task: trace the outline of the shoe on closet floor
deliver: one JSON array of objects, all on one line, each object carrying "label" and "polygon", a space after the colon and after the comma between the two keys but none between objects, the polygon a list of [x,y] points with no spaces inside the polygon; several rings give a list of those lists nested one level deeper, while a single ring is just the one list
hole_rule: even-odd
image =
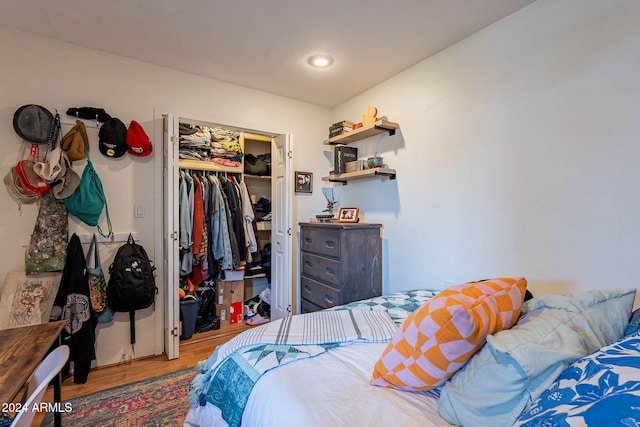
[{"label": "shoe on closet floor", "polygon": [[270,322],[270,318],[262,316],[259,314],[254,314],[253,316],[249,317],[246,321],[247,324],[251,326],[255,326],[269,322]]}]

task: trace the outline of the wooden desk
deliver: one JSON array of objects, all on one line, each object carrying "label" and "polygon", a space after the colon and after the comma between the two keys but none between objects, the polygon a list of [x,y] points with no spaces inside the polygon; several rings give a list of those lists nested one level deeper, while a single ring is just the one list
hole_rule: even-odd
[{"label": "wooden desk", "polygon": [[[36,325],[20,327],[10,329],[0,330],[0,342],[2,346],[0,353],[0,403],[12,403],[22,386],[26,383],[36,368],[45,357],[48,351],[56,341],[67,320],[62,320]],[[56,393],[60,401],[60,384],[59,380],[54,382],[58,389]]]}]

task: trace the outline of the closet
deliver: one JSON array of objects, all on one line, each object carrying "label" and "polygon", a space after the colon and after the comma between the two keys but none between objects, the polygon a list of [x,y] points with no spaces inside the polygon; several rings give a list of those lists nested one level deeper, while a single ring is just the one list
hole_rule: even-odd
[{"label": "closet", "polygon": [[271,280],[271,263],[270,259],[271,251],[271,241],[272,217],[271,206],[272,202],[271,187],[272,183],[271,166],[271,150],[272,138],[268,136],[243,132],[240,136],[244,150],[243,178],[255,208],[256,222],[256,238],[261,259],[244,270],[245,298],[258,296],[269,287]]},{"label": "closet", "polygon": [[[271,300],[271,320],[286,316],[291,313],[292,273],[291,210],[292,192],[290,135],[277,135],[182,118],[168,113],[164,118],[164,195],[163,224],[164,230],[165,352],[170,360],[179,356],[181,330],[179,288],[184,287],[186,278],[195,277],[189,286],[218,289],[215,298],[218,314],[223,316],[220,327],[200,334],[196,333],[188,340],[202,338],[218,339],[244,329],[242,311],[246,300],[268,289]],[[197,254],[187,253],[187,260],[193,261],[193,273],[185,269],[185,241],[189,241],[184,231],[185,210],[184,181],[190,184],[195,180],[202,192],[199,196],[208,195],[209,207],[213,206],[213,200],[226,200],[228,228],[236,228],[228,233],[237,239],[236,251],[230,256],[228,244],[222,245],[226,256],[217,258],[212,256],[213,248],[220,245],[213,228],[203,232],[207,237],[201,241],[190,236],[190,242],[200,250]],[[249,233],[255,236],[255,250],[248,251]],[[223,193],[224,197],[213,198],[213,185]],[[205,134],[212,135],[213,147],[207,147]],[[232,206],[232,196],[237,196],[238,208]],[[257,221],[246,222],[246,216],[255,216]],[[217,209],[209,209],[211,216]],[[268,171],[262,167],[268,163]],[[241,220],[238,230],[237,218]],[[213,217],[205,220],[209,224]]]}]

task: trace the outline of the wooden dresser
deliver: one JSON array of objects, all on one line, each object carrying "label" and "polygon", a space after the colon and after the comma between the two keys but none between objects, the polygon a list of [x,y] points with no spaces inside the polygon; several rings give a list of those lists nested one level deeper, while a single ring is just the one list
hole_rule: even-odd
[{"label": "wooden dresser", "polygon": [[382,263],[381,236],[381,224],[352,223],[300,223],[300,258],[301,280],[300,287],[301,305],[301,313],[311,312],[358,300],[381,295],[382,289],[381,267]]}]

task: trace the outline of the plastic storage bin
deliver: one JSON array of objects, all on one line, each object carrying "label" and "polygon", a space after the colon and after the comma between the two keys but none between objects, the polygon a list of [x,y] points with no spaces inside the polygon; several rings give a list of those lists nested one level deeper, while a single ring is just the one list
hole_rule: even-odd
[{"label": "plastic storage bin", "polygon": [[200,301],[197,299],[183,299],[180,303],[180,310],[181,332],[180,339],[185,340],[191,338],[195,330],[196,325],[197,317],[200,307]]}]

